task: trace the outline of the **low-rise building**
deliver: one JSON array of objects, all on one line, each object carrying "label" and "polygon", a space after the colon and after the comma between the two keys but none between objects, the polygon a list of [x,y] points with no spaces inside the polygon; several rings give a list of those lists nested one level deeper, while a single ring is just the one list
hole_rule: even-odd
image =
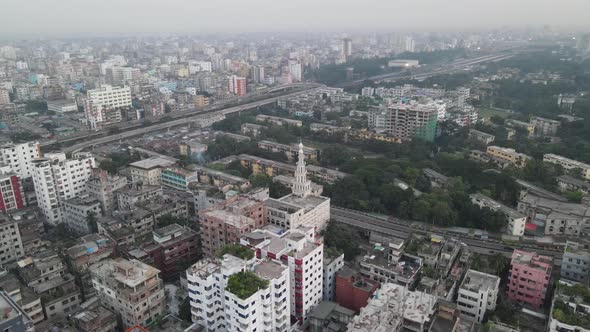
[{"label": "low-rise building", "polygon": [[[289,160],[294,160],[297,158],[299,149],[298,144],[294,144],[288,145],[270,141],[264,140],[258,142],[258,147],[264,151],[273,152],[284,153]],[[319,156],[319,150],[313,148],[307,147],[303,147],[303,152],[306,159],[311,160],[317,160]]]},{"label": "low-rise building", "polygon": [[458,308],[467,318],[480,323],[482,322],[486,311],[495,309],[497,302],[497,298],[499,290],[500,278],[492,275],[473,270],[468,270],[459,288],[458,293],[457,302]]},{"label": "low-rise building", "polygon": [[168,167],[161,170],[161,179],[160,181],[162,185],[175,190],[187,191],[190,183],[197,182],[198,180],[198,173],[187,169],[177,168]]},{"label": "low-rise building", "polygon": [[486,153],[491,156],[500,159],[505,160],[516,167],[522,167],[526,166],[526,163],[532,158],[525,154],[516,152],[514,149],[501,147],[497,146],[487,146]]},{"label": "low-rise building", "polygon": [[0,292],[0,309],[3,313],[3,315],[0,319],[0,330],[8,332],[34,332],[35,330],[33,321],[30,317],[9,295],[4,292]]},{"label": "low-rise building", "polygon": [[403,253],[404,243],[402,240],[397,243],[391,243],[387,246],[383,246],[379,243],[375,244],[374,250],[365,255],[360,263],[361,271],[361,276],[384,283],[394,283],[408,287],[413,287],[417,281],[423,266],[422,259],[419,257]]},{"label": "low-rise building", "polygon": [[370,300],[366,307],[362,308],[359,315],[354,317],[352,321],[348,326],[348,331],[363,332],[402,331],[425,331],[431,324],[435,312],[436,304],[436,297],[421,292],[411,291],[404,287],[396,284],[386,283],[381,286],[376,292],[374,297]]},{"label": "low-rise building", "polygon": [[344,307],[351,310],[356,313],[360,312],[361,308],[365,307],[375,292],[380,286],[379,282],[362,276],[358,273],[347,267],[344,267],[336,273],[335,284],[335,302]]},{"label": "low-rise building", "polygon": [[159,270],[136,260],[129,261],[121,258],[105,260],[97,263],[90,267],[92,282],[103,305],[108,308],[112,308],[121,318],[124,328],[128,328],[134,325],[148,326],[158,317],[163,316],[166,311],[166,303],[163,283],[159,276]]},{"label": "low-rise building", "polygon": [[303,122],[299,120],[290,119],[286,118],[271,116],[261,114],[256,116],[256,121],[259,122],[268,122],[277,125],[289,125],[299,127],[303,126]]},{"label": "low-rise building", "polygon": [[313,309],[309,316],[309,332],[322,332],[341,331],[345,331],[355,314],[355,312],[340,305],[334,302],[327,301],[323,301]]},{"label": "low-rise building", "polygon": [[507,221],[507,227],[506,232],[511,235],[518,236],[523,236],[524,234],[526,222],[527,219],[525,215],[501,203],[496,201],[485,195],[479,193],[475,193],[470,195],[471,201],[473,204],[478,206],[481,208],[488,208],[493,211],[501,212],[506,217]]},{"label": "low-rise building", "polygon": [[158,185],[150,185],[137,183],[133,183],[126,186],[117,191],[117,206],[118,210],[123,211],[127,211],[135,209],[137,204],[148,200],[157,197],[162,196],[163,192],[162,188]]},{"label": "low-rise building", "polygon": [[561,121],[549,119],[536,116],[537,117],[532,117],[530,123],[534,127],[534,131],[535,135],[540,136],[555,136],[561,124]]},{"label": "low-rise building", "polygon": [[143,245],[139,248],[132,249],[126,253],[130,257],[140,260],[145,263],[155,267],[161,271],[162,278],[166,281],[173,281],[191,265],[194,264],[198,257],[198,238],[197,233],[187,227],[183,227],[177,224],[172,224],[167,226],[156,229],[152,232],[153,237],[152,241]]},{"label": "low-rise building", "polygon": [[161,169],[167,167],[173,166],[175,162],[171,160],[158,157],[153,157],[145,159],[130,164],[129,168],[133,183],[141,182],[142,184],[155,186],[160,184],[161,173]]},{"label": "low-rise building", "polygon": [[528,252],[520,250],[514,250],[511,261],[508,285],[507,296],[512,300],[538,308],[542,307],[547,296],[547,291],[550,285],[553,262],[552,257],[539,255],[533,252]]},{"label": "low-rise building", "polygon": [[84,308],[74,315],[72,317],[73,324],[78,331],[83,332],[116,332],[118,329],[117,315],[100,305],[96,305],[89,308]]},{"label": "low-rise building", "polygon": [[549,332],[586,332],[590,331],[590,288],[586,285],[559,280],[554,296],[547,330]]},{"label": "low-rise building", "polygon": [[560,165],[567,170],[580,169],[582,177],[587,180],[590,180],[590,165],[585,163],[554,154],[543,154],[543,161],[551,163]]},{"label": "low-rise building", "polygon": [[78,107],[75,101],[76,100],[67,100],[64,99],[60,100],[51,100],[47,101],[47,107],[48,111],[53,111],[51,112],[59,113],[76,112],[78,111]]},{"label": "low-rise building", "polygon": [[590,285],[590,242],[586,239],[581,238],[575,241],[567,240],[561,264],[561,278],[574,281],[587,285]]},{"label": "low-rise building", "polygon": [[527,222],[534,226],[541,233],[548,235],[560,235],[579,236],[584,229],[587,229],[589,225],[586,225],[586,220],[588,215],[589,207],[583,204],[562,202],[537,196],[529,193],[525,193],[519,198],[517,211],[527,216]]},{"label": "low-rise building", "polygon": [[245,123],[241,125],[241,130],[242,134],[246,135],[250,135],[254,137],[258,137],[267,127],[261,125],[249,123]]},{"label": "low-rise building", "polygon": [[486,145],[490,144],[491,143],[495,140],[495,136],[484,132],[473,129],[469,129],[469,138],[476,140]]},{"label": "low-rise building", "polygon": [[71,265],[69,265],[78,276],[81,284],[83,294],[86,299],[95,294],[96,292],[92,284],[90,273],[88,268],[93,264],[113,256],[115,252],[115,242],[106,236],[93,233],[82,237],[79,242],[79,243],[67,249],[65,254]]},{"label": "low-rise building", "polygon": [[569,175],[562,175],[557,177],[557,183],[560,190],[564,192],[573,191],[578,191],[586,194],[590,193],[590,183],[586,181],[579,179]]},{"label": "low-rise building", "polygon": [[93,197],[86,196],[84,197],[78,197],[63,202],[62,209],[62,214],[64,222],[70,230],[77,234],[82,235],[97,231],[96,221],[102,216],[101,204],[99,200]]}]

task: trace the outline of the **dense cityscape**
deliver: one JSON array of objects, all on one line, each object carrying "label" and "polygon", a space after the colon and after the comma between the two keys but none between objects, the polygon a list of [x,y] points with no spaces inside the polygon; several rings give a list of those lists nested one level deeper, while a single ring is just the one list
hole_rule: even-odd
[{"label": "dense cityscape", "polygon": [[188,33],[54,36],[25,38],[0,36],[0,213],[0,330],[7,332],[61,331],[68,332],[162,332],[241,331],[378,332],[401,331],[428,332],[525,331],[590,332],[590,145],[590,30],[558,28],[548,24],[521,28],[316,32]]}]

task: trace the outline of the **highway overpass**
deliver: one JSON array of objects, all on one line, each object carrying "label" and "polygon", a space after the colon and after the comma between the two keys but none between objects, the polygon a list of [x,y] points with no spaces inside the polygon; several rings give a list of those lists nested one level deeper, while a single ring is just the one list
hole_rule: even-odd
[{"label": "highway overpass", "polygon": [[340,223],[348,225],[367,233],[376,232],[383,235],[406,240],[410,238],[413,233],[426,234],[435,234],[448,237],[453,237],[458,239],[467,245],[471,251],[486,255],[501,254],[507,257],[511,256],[514,249],[520,249],[533,251],[543,255],[554,257],[554,265],[560,265],[563,254],[563,250],[558,250],[543,248],[529,243],[514,245],[507,244],[497,239],[479,239],[461,234],[448,232],[443,229],[431,230],[413,226],[406,222],[401,222],[389,219],[388,220],[372,216],[361,212],[335,207],[331,207],[331,220]]},{"label": "highway overpass", "polygon": [[[204,120],[218,117],[271,104],[282,98],[291,97],[308,92],[308,90],[301,91],[269,98],[241,105],[218,110],[199,112],[170,121],[162,123],[157,123],[146,127],[129,130],[107,136],[87,140],[83,142],[67,147],[60,148],[67,153],[72,153],[80,151],[84,149],[117,141],[123,141],[126,139],[146,134],[152,132],[160,131],[179,126],[186,126],[192,123],[197,123]],[[316,88],[322,86],[317,84],[308,84],[307,86],[311,88]],[[45,146],[51,145],[46,143]]]}]

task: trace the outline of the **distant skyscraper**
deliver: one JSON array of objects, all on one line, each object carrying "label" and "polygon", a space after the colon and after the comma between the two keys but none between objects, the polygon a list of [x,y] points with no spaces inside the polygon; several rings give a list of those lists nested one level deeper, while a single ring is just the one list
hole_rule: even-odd
[{"label": "distant skyscraper", "polygon": [[413,38],[408,36],[405,41],[405,51],[408,52],[415,52],[415,42]]},{"label": "distant skyscraper", "polygon": [[246,78],[233,75],[228,77],[228,90],[229,92],[238,96],[242,96],[246,95]]},{"label": "distant skyscraper", "polygon": [[342,50],[343,58],[346,60],[344,61],[349,61],[352,55],[352,40],[348,38],[344,38],[342,41]]},{"label": "distant skyscraper", "polygon": [[250,67],[250,77],[252,81],[257,83],[261,83],[264,81],[265,77],[264,66],[259,65],[255,65]]},{"label": "distant skyscraper", "polygon": [[293,80],[298,82],[302,82],[303,74],[302,65],[299,61],[295,60],[289,60],[289,72],[291,75]]}]

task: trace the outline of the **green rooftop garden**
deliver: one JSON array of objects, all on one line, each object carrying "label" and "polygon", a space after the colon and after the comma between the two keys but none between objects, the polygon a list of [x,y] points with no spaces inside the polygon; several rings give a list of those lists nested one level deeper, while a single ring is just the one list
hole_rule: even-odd
[{"label": "green rooftop garden", "polygon": [[222,258],[225,254],[229,254],[234,256],[245,260],[249,260],[253,258],[254,257],[254,253],[250,248],[237,244],[232,244],[224,246],[222,249],[218,250],[217,257]]},{"label": "green rooftop garden", "polygon": [[237,296],[241,299],[247,299],[255,293],[260,289],[264,289],[268,287],[269,282],[259,277],[254,273],[250,271],[241,272],[231,275],[228,279],[228,284],[226,288],[228,291]]},{"label": "green rooftop garden", "polygon": [[574,309],[569,306],[564,302],[560,300],[556,300],[554,304],[554,308],[552,314],[553,318],[565,324],[577,326],[581,327],[585,329],[590,329],[590,316],[585,314],[580,314],[575,312]]}]

